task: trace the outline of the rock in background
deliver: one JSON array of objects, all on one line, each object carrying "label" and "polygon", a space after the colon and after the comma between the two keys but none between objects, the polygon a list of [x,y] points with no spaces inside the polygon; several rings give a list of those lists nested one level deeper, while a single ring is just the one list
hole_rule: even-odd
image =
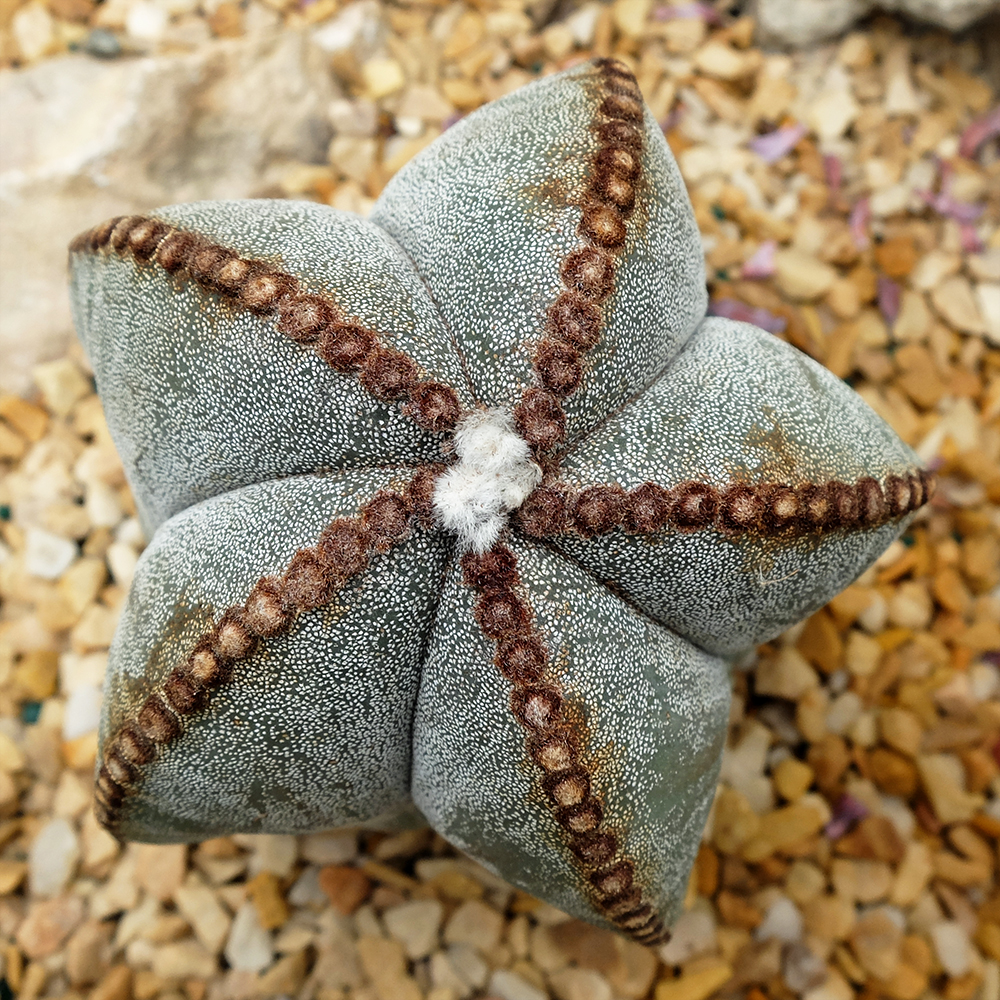
[{"label": "rock in background", "polygon": [[937,26],[951,32],[960,32],[986,16],[1000,11],[999,0],[751,0],[747,10],[757,18],[759,44],[794,47],[808,45],[836,37],[861,19],[877,11],[898,12],[918,22]]},{"label": "rock in background", "polygon": [[4,127],[0,150],[0,348],[0,389],[28,393],[32,365],[64,354],[73,335],[66,288],[66,246],[75,234],[109,216],[143,211],[173,202],[213,198],[243,198],[266,192],[276,174],[290,163],[324,163],[331,130],[326,109],[337,92],[327,66],[328,54],[303,31],[210,41],[191,54],[102,61],[83,55],[68,55],[0,73],[0,119]]}]

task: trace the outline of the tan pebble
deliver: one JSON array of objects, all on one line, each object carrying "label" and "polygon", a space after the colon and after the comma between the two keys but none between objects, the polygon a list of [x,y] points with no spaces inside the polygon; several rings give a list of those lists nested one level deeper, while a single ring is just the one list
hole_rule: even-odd
[{"label": "tan pebble", "polygon": [[1000,923],[983,921],[979,926],[975,939],[980,948],[989,958],[1000,961]]},{"label": "tan pebble", "polygon": [[132,970],[126,965],[116,965],[109,970],[89,994],[90,1000],[132,1000]]},{"label": "tan pebble", "polygon": [[981,794],[970,793],[965,790],[965,777],[960,761],[952,755],[943,753],[918,756],[917,766],[923,786],[931,802],[936,817],[943,824],[967,821],[981,808],[985,800]]},{"label": "tan pebble", "polygon": [[[390,935],[403,945],[409,959],[415,961],[425,958],[437,945],[440,925],[444,915],[444,908],[441,902],[435,899],[421,899],[402,903],[384,911],[383,920]],[[525,954],[527,950],[527,941],[525,940]]]},{"label": "tan pebble", "polygon": [[392,58],[377,57],[367,61],[362,67],[361,73],[369,97],[374,100],[378,100],[401,89],[406,82],[403,68],[399,62]]},{"label": "tan pebble", "polygon": [[900,951],[903,935],[903,929],[890,915],[885,907],[880,907],[866,913],[858,919],[850,938],[852,949],[861,967],[868,973],[881,979],[887,979],[893,975],[900,960]]},{"label": "tan pebble", "polygon": [[824,941],[835,941],[844,940],[850,934],[855,922],[855,907],[851,901],[835,894],[825,894],[816,897],[803,905],[802,911],[806,930],[817,938]]},{"label": "tan pebble", "polygon": [[619,935],[615,935],[613,943],[618,955],[618,961],[605,970],[604,974],[616,995],[628,998],[644,997],[648,995],[652,987],[659,964],[656,955],[652,949],[631,941]]},{"label": "tan pebble", "polygon": [[575,46],[575,42],[572,30],[563,21],[548,26],[542,33],[542,39],[546,54],[552,61],[559,62],[571,53]]},{"label": "tan pebble", "polygon": [[739,791],[723,786],[719,791],[715,803],[713,833],[713,842],[723,854],[735,853],[759,831],[760,819],[753,810],[745,796]]},{"label": "tan pebble", "polygon": [[795,860],[785,877],[784,885],[787,895],[795,902],[801,906],[818,897],[825,889],[827,882],[825,874],[814,862],[806,860]]},{"label": "tan pebble", "polygon": [[755,690],[758,694],[796,701],[807,691],[819,686],[819,678],[804,656],[797,649],[783,646],[775,656],[762,659],[755,670]]},{"label": "tan pebble", "polygon": [[845,647],[845,664],[850,673],[857,677],[869,677],[875,672],[879,665],[883,654],[883,649],[876,639],[856,629],[848,631]]},{"label": "tan pebble", "polygon": [[499,943],[504,923],[502,914],[480,900],[468,900],[459,906],[448,921],[444,930],[444,939],[447,944],[469,944],[485,954]]},{"label": "tan pebble", "polygon": [[931,302],[940,315],[953,327],[961,332],[973,334],[982,334],[987,331],[969,280],[958,274],[944,280],[931,291]]},{"label": "tan pebble", "polygon": [[838,277],[835,269],[811,256],[792,249],[782,249],[774,254],[775,280],[781,291],[794,300],[805,301],[812,301],[827,293]]},{"label": "tan pebble", "polygon": [[4,732],[0,732],[0,771],[10,774],[23,770],[28,762],[23,750],[14,741],[11,737]]},{"label": "tan pebble", "polygon": [[365,874],[354,867],[329,865],[321,868],[318,877],[320,886],[337,910],[346,915],[352,914],[368,897],[371,891],[371,882]]},{"label": "tan pebble", "polygon": [[48,426],[49,415],[41,407],[13,395],[0,395],[0,418],[8,422],[15,431],[24,438],[33,443],[39,441],[43,437]]},{"label": "tan pebble", "polygon": [[853,32],[844,37],[839,46],[837,56],[839,62],[851,69],[858,70],[867,68],[874,63],[876,56],[871,40],[866,34],[859,32]]},{"label": "tan pebble", "polygon": [[726,925],[752,931],[763,922],[764,914],[757,906],[737,893],[727,890],[722,890],[716,898],[716,904],[721,918]]},{"label": "tan pebble", "polygon": [[328,150],[328,158],[331,164],[339,170],[347,177],[361,184],[366,183],[375,163],[377,146],[374,139],[345,135],[338,135],[331,140]]},{"label": "tan pebble", "polygon": [[75,770],[92,771],[97,758],[98,742],[98,734],[96,730],[72,739],[63,741],[61,745],[62,758],[67,766]]},{"label": "tan pebble", "polygon": [[70,634],[70,644],[74,652],[82,654],[109,648],[117,626],[118,616],[117,612],[103,604],[92,603],[86,607]]},{"label": "tan pebble", "polygon": [[75,614],[79,616],[91,602],[95,601],[107,579],[107,571],[103,560],[95,557],[84,557],[75,561],[63,574],[58,583],[59,590]]},{"label": "tan pebble", "polygon": [[933,249],[922,257],[915,267],[910,277],[911,285],[918,290],[927,292],[939,286],[945,279],[957,273],[961,266],[961,259],[958,254],[940,249]]},{"label": "tan pebble", "polygon": [[408,973],[405,953],[401,944],[392,940],[364,935],[357,940],[357,950],[364,970],[372,984],[379,1000],[423,1000],[420,989]]},{"label": "tan pebble", "polygon": [[307,952],[303,950],[292,954],[287,954],[282,957],[270,968],[261,974],[257,982],[257,991],[259,996],[297,996],[306,980],[309,961]]},{"label": "tan pebble", "polygon": [[599,972],[586,968],[573,967],[564,969],[551,975],[548,981],[557,1000],[612,1000],[612,991],[608,982]]},{"label": "tan pebble", "polygon": [[75,895],[65,895],[31,904],[23,921],[17,931],[16,940],[22,952],[31,960],[41,959],[53,954],[60,948],[84,917],[85,909],[83,898]]},{"label": "tan pebble", "polygon": [[280,883],[276,875],[269,871],[262,871],[247,883],[247,890],[255,906],[260,924],[266,930],[272,930],[281,926],[287,921],[290,911],[282,893]]},{"label": "tan pebble", "polygon": [[136,860],[135,878],[139,886],[146,890],[152,897],[162,901],[171,900],[184,879],[187,862],[187,846],[183,844],[170,845],[136,844],[134,848]]},{"label": "tan pebble", "polygon": [[43,402],[49,411],[57,416],[66,417],[78,401],[92,392],[92,383],[68,357],[37,365],[32,370],[32,376],[42,395]]},{"label": "tan pebble", "polygon": [[905,961],[901,961],[896,966],[892,975],[886,979],[875,979],[871,981],[872,987],[890,1000],[918,1000],[927,990],[929,978],[927,974],[909,965]]},{"label": "tan pebble", "polygon": [[831,884],[839,895],[863,904],[869,904],[887,898],[893,882],[892,870],[886,863],[869,859],[835,858],[831,864],[830,873]]},{"label": "tan pebble", "polygon": [[452,78],[441,81],[441,88],[445,98],[457,108],[464,111],[472,110],[480,106],[486,99],[482,88],[474,81],[463,78]]},{"label": "tan pebble", "polygon": [[974,289],[975,299],[984,327],[983,331],[987,339],[992,345],[1000,347],[1000,283],[994,282],[979,282]]},{"label": "tan pebble", "polygon": [[23,861],[0,859],[0,897],[12,895],[24,881],[28,870],[27,864]]},{"label": "tan pebble", "polygon": [[628,37],[637,38],[643,34],[647,18],[652,6],[652,0],[615,0],[612,10],[614,22],[618,29]]},{"label": "tan pebble", "polygon": [[818,688],[807,692],[800,698],[796,707],[796,725],[802,735],[807,741],[814,742],[820,741],[827,732],[825,722],[829,704],[829,695],[825,688]]},{"label": "tan pebble", "polygon": [[900,627],[922,629],[929,625],[933,614],[933,603],[924,584],[914,580],[900,582],[888,603],[889,619],[892,624]]},{"label": "tan pebble", "polygon": [[466,53],[481,41],[485,33],[485,23],[483,17],[477,12],[473,10],[466,10],[459,18],[449,35],[441,52],[442,58],[446,60],[454,59]]},{"label": "tan pebble", "polygon": [[826,295],[826,302],[835,315],[839,318],[845,320],[854,319],[859,313],[861,309],[861,302],[856,285],[849,278],[838,277],[833,283]]},{"label": "tan pebble", "polygon": [[73,933],[66,945],[66,971],[72,985],[76,987],[87,986],[98,982],[108,969],[109,963],[109,945],[113,930],[112,925],[96,920],[88,920]]},{"label": "tan pebble", "polygon": [[208,887],[197,873],[191,872],[183,884],[174,891],[173,898],[181,914],[194,931],[196,937],[209,953],[216,954],[222,950],[230,931],[232,920],[228,912],[219,901],[215,893]]},{"label": "tan pebble", "polygon": [[23,457],[27,449],[27,444],[25,440],[5,424],[0,421],[0,459],[13,460],[18,460]]},{"label": "tan pebble", "polygon": [[788,757],[781,761],[775,769],[773,775],[773,783],[778,794],[787,801],[794,801],[802,796],[810,787],[814,779],[813,769],[807,764],[793,757]]},{"label": "tan pebble", "polygon": [[919,291],[904,289],[901,296],[900,308],[892,327],[893,336],[896,341],[906,343],[923,341],[930,332],[934,319],[923,295]]},{"label": "tan pebble", "polygon": [[812,663],[825,673],[831,673],[841,668],[843,660],[843,640],[830,612],[824,609],[811,616],[806,622],[796,644],[797,649]]},{"label": "tan pebble", "polygon": [[757,51],[740,51],[722,42],[712,41],[700,48],[694,57],[694,66],[702,73],[722,80],[733,81],[746,77],[757,72],[762,62],[761,54]]},{"label": "tan pebble", "polygon": [[869,756],[868,761],[872,779],[879,788],[888,795],[909,798],[916,789],[918,777],[914,763],[906,757],[896,751],[881,747],[876,747]]},{"label": "tan pebble", "polygon": [[761,818],[760,829],[756,836],[743,846],[741,853],[744,860],[751,862],[760,861],[783,848],[796,844],[817,833],[825,822],[824,815],[811,804],[796,803],[771,812]]},{"label": "tan pebble", "polygon": [[658,983],[654,994],[655,1000],[705,1000],[724,985],[733,975],[733,968],[728,964],[716,961],[714,964],[671,980],[662,980]]},{"label": "tan pebble", "polygon": [[152,959],[152,973],[163,980],[207,979],[215,975],[218,970],[217,959],[199,943],[191,938],[162,944],[155,948]]},{"label": "tan pebble", "polygon": [[470,876],[453,868],[449,868],[434,875],[428,883],[433,890],[447,899],[459,900],[479,899],[484,893],[484,887]]},{"label": "tan pebble", "polygon": [[919,751],[923,727],[918,717],[911,711],[905,708],[893,706],[883,709],[879,714],[879,730],[882,741],[889,746],[911,757],[915,757]]},{"label": "tan pebble", "polygon": [[858,116],[860,108],[848,89],[839,87],[824,91],[814,98],[806,111],[806,120],[811,129],[821,141],[831,141],[840,138]]}]

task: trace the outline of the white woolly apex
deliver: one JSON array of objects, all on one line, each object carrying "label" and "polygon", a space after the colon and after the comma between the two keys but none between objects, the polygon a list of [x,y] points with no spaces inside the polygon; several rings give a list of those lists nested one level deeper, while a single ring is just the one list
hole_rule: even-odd
[{"label": "white woolly apex", "polygon": [[501,409],[474,411],[460,423],[454,435],[455,449],[460,461],[437,479],[433,501],[435,513],[442,526],[456,533],[462,546],[483,553],[492,547],[506,523],[509,512],[519,507],[542,479],[542,469],[533,461],[528,443],[516,433],[510,413]]}]

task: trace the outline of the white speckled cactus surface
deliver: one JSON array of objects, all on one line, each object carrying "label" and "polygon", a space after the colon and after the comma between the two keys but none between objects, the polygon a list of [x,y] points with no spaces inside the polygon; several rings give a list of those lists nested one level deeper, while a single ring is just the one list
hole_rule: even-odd
[{"label": "white speckled cactus surface", "polygon": [[912,453],[846,385],[790,346],[749,325],[707,317],[700,239],[676,165],[629,72],[605,59],[541,80],[467,117],[411,162],[386,188],[368,221],[318,204],[281,201],[208,202],[111,220],[76,239],[71,249],[75,318],[150,539],[111,651],[97,785],[100,820],[121,839],[186,842],[234,831],[301,832],[350,824],[427,822],[489,868],[567,912],[655,944],[677,912],[713,794],[728,720],[730,659],[814,611],[866,569],[928,498],[932,483]]}]

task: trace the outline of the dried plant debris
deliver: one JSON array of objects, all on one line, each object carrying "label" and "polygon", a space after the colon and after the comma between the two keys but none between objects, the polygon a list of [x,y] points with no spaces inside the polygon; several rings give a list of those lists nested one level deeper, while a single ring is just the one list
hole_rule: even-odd
[{"label": "dried plant debris", "polygon": [[[996,95],[985,82],[975,41],[956,44],[942,34],[909,35],[889,19],[808,54],[771,55],[754,48],[752,22],[728,19],[710,5],[587,4],[547,23],[532,5],[385,6],[337,3],[217,5],[210,12],[151,3],[29,2],[3,15],[2,58],[21,65],[74,46],[101,53],[174,50],[265,26],[314,24],[346,95],[328,110],[335,130],[328,164],[289,165],[278,191],[364,212],[394,171],[462,114],[534,78],[595,54],[620,58],[632,68],[679,161],[702,232],[715,314],[750,319],[803,350],[854,386],[938,475],[936,497],[872,569],[815,615],[741,664],[719,791],[672,941],[653,949],[573,920],[501,882],[427,831],[221,838],[193,846],[120,846],[96,821],[92,785],[102,675],[117,616],[145,541],[89,376],[78,352],[36,368],[34,398],[0,397],[0,959],[7,988],[20,997],[179,998],[305,997],[320,1000],[462,1000],[466,997],[697,1000],[710,997],[995,1000],[1000,994],[1000,164]],[[563,305],[549,318],[558,339],[588,349],[588,309],[611,279],[615,256],[599,241],[563,268]],[[570,536],[628,523],[637,531],[662,514],[658,496],[575,495],[557,527]],[[392,538],[420,500],[420,490],[365,511],[364,538]],[[281,630],[280,610],[263,580],[233,632]],[[521,417],[540,437],[559,433],[560,407],[541,397]],[[422,420],[453,420],[452,404],[402,382]],[[531,635],[522,649],[502,651],[513,692],[526,687]],[[599,800],[583,796],[564,817],[600,829]],[[553,396],[558,360],[538,350],[539,392]],[[732,496],[712,516],[737,518],[761,498]],[[309,301],[283,321],[289,336],[307,336]],[[482,587],[490,569],[470,559],[463,571]],[[369,349],[370,330],[331,345]],[[306,559],[293,583],[310,600]]]}]

